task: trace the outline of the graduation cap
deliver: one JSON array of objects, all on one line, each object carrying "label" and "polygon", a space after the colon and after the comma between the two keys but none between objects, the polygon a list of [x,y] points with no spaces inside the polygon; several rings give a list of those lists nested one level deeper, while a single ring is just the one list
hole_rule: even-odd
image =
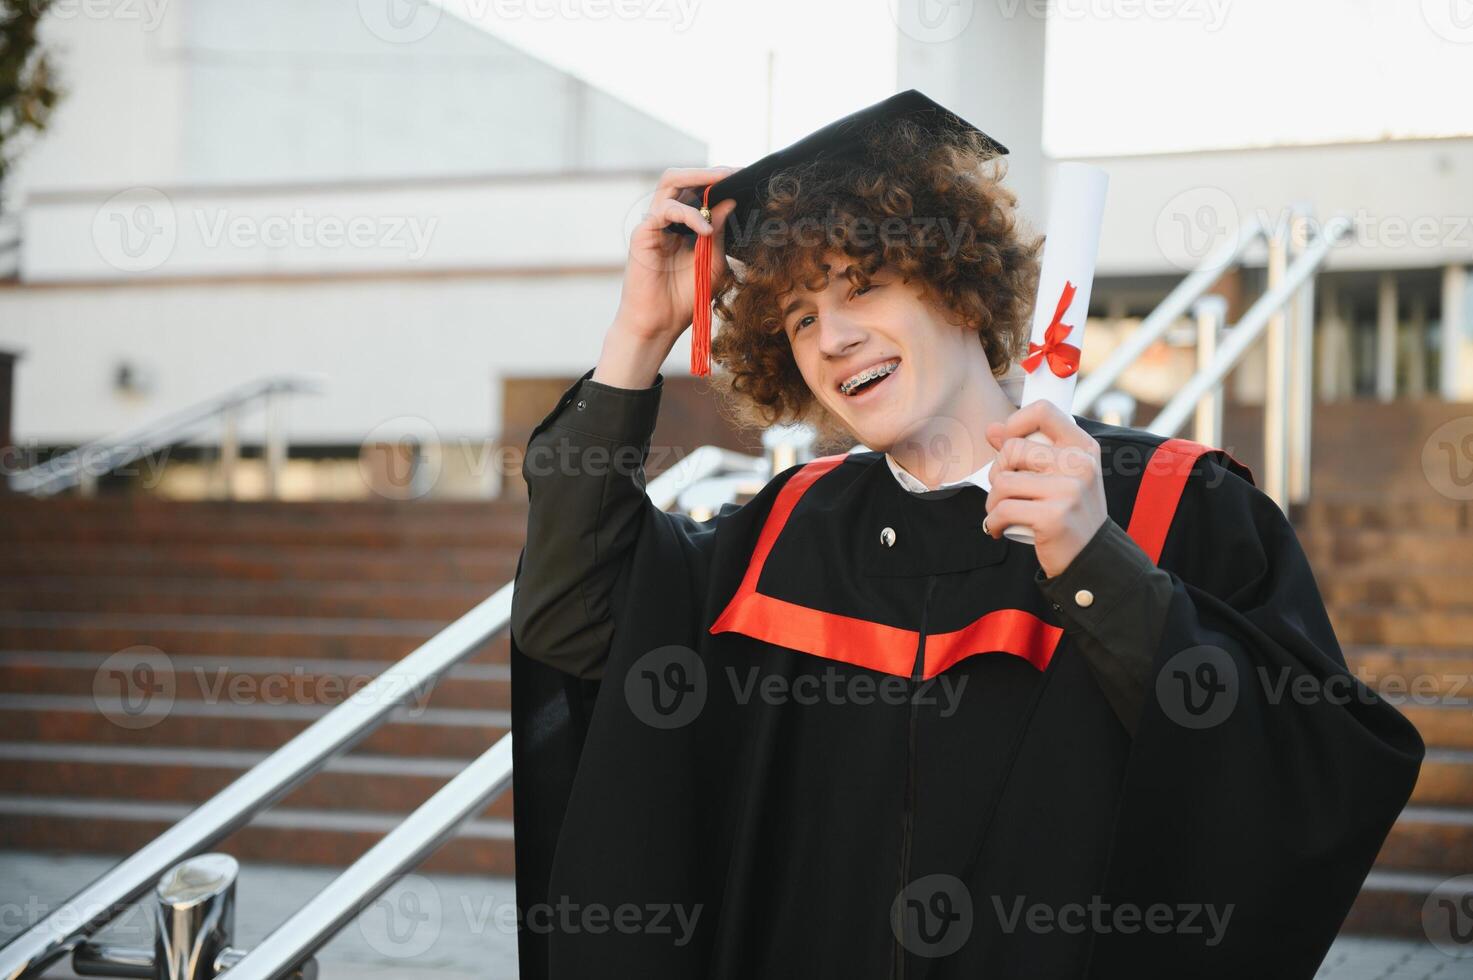
[{"label": "graduation cap", "polygon": [[[1007,155],[1007,148],[981,130],[913,88],[834,121],[785,148],[778,150],[706,187],[701,197],[702,213],[709,219],[709,208],[722,201],[734,198],[738,203],[727,224],[750,229],[761,212],[771,178],[779,172],[818,161],[867,162],[870,140],[907,119],[932,132],[976,132],[995,155]],[[694,263],[695,286],[691,362],[691,373],[698,376],[708,375],[711,322],[711,262],[712,236],[698,236],[684,224],[670,223],[664,230],[696,239]],[[739,258],[740,244],[726,235],[725,253]]]}]

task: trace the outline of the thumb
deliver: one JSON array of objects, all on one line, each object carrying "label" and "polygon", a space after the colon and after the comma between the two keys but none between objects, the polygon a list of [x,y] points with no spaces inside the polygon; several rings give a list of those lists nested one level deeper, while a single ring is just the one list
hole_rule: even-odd
[{"label": "thumb", "polygon": [[717,204],[711,211],[711,222],[713,229],[711,272],[713,278],[718,275],[726,268],[725,241],[725,225],[727,220],[737,207],[736,199],[727,199]]},{"label": "thumb", "polygon": [[1003,424],[999,422],[989,422],[986,427],[985,434],[988,441],[994,450],[1000,451],[1004,440],[1005,428]]}]

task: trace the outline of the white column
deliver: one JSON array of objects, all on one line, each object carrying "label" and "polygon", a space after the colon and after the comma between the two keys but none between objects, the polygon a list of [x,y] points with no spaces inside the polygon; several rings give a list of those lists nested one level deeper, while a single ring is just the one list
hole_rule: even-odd
[{"label": "white column", "polygon": [[898,30],[897,89],[915,88],[954,111],[1009,148],[1006,183],[1019,197],[1019,210],[1040,234],[1047,218],[1044,194],[1042,139],[1046,5],[956,2],[945,0],[893,0]]},{"label": "white column", "polygon": [[1408,359],[1408,396],[1414,398],[1426,397],[1427,392],[1426,364],[1427,356],[1427,303],[1425,293],[1418,291],[1411,296],[1406,355]]},{"label": "white column", "polygon": [[1473,291],[1468,288],[1468,268],[1461,265],[1449,265],[1444,268],[1442,291],[1442,307],[1440,344],[1441,358],[1439,389],[1442,397],[1447,400],[1473,400],[1473,350],[1473,310]]},{"label": "white column", "polygon": [[1380,401],[1389,402],[1395,399],[1397,342],[1397,285],[1395,272],[1383,272],[1379,279],[1375,382],[1376,395]]},{"label": "white column", "polygon": [[1334,401],[1349,397],[1352,391],[1353,381],[1349,331],[1341,310],[1341,300],[1338,288],[1331,282],[1325,281],[1322,286],[1322,305],[1320,318],[1319,357],[1319,393],[1321,401]]}]

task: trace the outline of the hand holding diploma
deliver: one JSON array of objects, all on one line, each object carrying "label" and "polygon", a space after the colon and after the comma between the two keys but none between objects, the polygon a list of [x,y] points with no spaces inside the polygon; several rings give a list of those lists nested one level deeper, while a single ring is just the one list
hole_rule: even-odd
[{"label": "hand holding diploma", "polygon": [[[996,538],[1009,527],[1026,526],[1031,528],[1039,562],[1045,574],[1052,578],[1067,568],[1107,518],[1098,442],[1078,425],[1074,418],[1044,398],[1019,407],[1004,423],[989,423],[986,435],[998,455],[990,471],[991,486],[986,504],[986,531]],[[1041,432],[1047,441],[1028,437]]]},{"label": "hand holding diploma", "polygon": [[[1085,164],[1065,163],[1057,167],[1028,352],[1021,362],[1026,376],[1019,410],[1003,424],[989,424],[988,437],[999,457],[984,469],[983,484],[988,491],[988,532],[1038,546],[1040,564],[1050,577],[1063,569],[1100,525],[1104,512],[1098,445],[1075,423],[1070,413],[1081,353],[1101,229],[1108,176],[1102,169]],[[1045,455],[1036,459],[1017,446],[1001,454],[1011,441],[1048,448],[1051,440],[1055,448],[1093,453],[1093,481],[1099,502],[1098,515],[1084,502],[1093,496],[1082,487],[1071,490],[1057,480],[1089,480],[1078,461],[1066,467],[1060,458]],[[1053,482],[1001,478],[1008,469],[1022,475],[1039,474],[1055,478]],[[1059,507],[1085,506],[1080,513],[1070,514],[1065,528]],[[1033,516],[1049,521],[1047,547]],[[1003,507],[1012,494],[1034,507]],[[1090,532],[1076,542],[1077,535],[1086,528]]]}]

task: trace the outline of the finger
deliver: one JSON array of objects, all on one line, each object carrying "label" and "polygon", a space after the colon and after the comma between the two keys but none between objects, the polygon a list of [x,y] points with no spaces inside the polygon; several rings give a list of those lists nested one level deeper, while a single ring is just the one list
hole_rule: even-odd
[{"label": "finger", "polygon": [[702,191],[706,186],[717,182],[738,168],[727,166],[717,166],[706,168],[669,168],[661,175],[652,200],[656,202],[678,198],[684,190],[694,188]]},{"label": "finger", "polygon": [[1010,470],[994,474],[991,479],[992,489],[987,501],[989,509],[1007,499],[1054,499],[1068,496],[1076,491],[1078,482],[1071,477],[1044,473]]},{"label": "finger", "polygon": [[1071,416],[1046,399],[1038,399],[1018,409],[1004,421],[1005,436],[1023,437],[1039,430],[1056,445],[1076,445],[1083,448],[1086,440],[1093,441]]},{"label": "finger", "polygon": [[994,468],[999,472],[1013,471],[1054,472],[1058,469],[1056,457],[1058,451],[1054,446],[1034,439],[1011,437],[1004,442],[998,454],[998,460]]},{"label": "finger", "polygon": [[1011,498],[1001,502],[995,509],[991,509],[986,518],[988,535],[999,539],[1007,527],[1017,524],[1034,528],[1047,517],[1049,504],[1042,501]]},{"label": "finger", "polygon": [[644,223],[647,228],[662,229],[669,223],[682,224],[700,234],[713,234],[712,224],[702,217],[698,208],[672,199],[667,199],[653,205],[649,214]]}]

